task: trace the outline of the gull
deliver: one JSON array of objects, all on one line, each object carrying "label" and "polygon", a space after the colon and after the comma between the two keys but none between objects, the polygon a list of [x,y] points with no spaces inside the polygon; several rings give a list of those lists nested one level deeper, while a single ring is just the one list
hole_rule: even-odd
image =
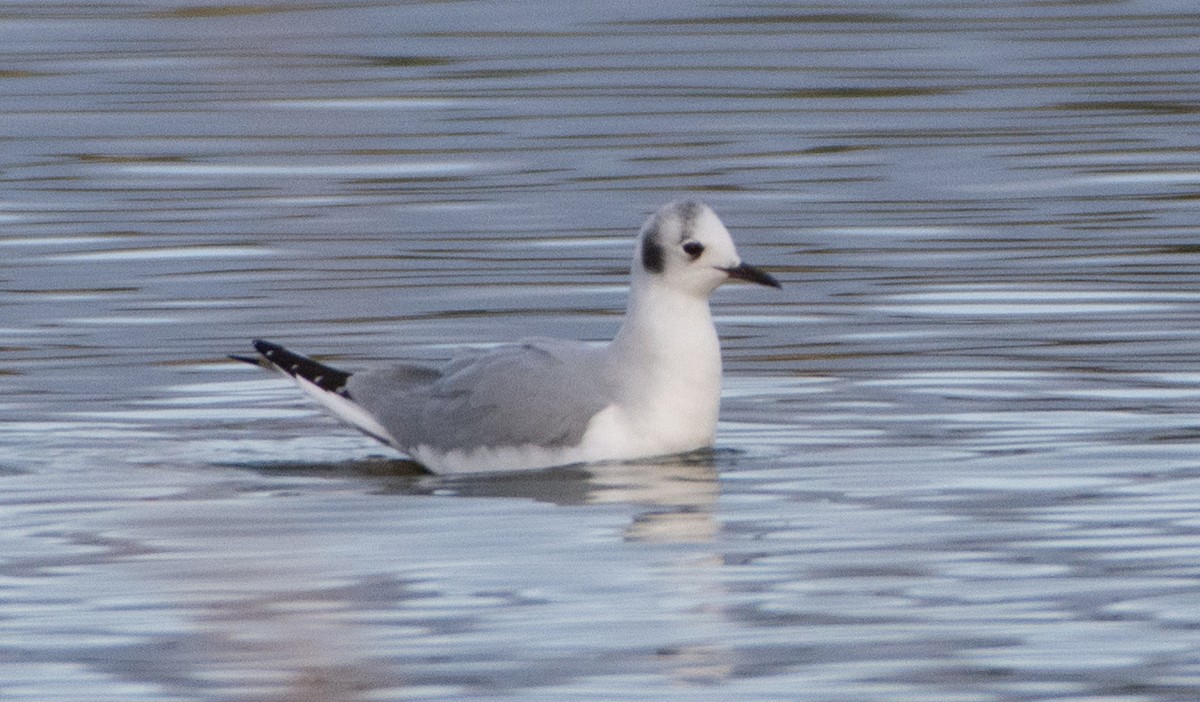
[{"label": "gull", "polygon": [[734,280],[780,288],[774,276],[741,261],[729,232],[711,208],[696,200],[668,203],[648,218],[638,233],[626,313],[614,338],[604,345],[540,338],[483,350],[468,351],[439,366],[408,363],[349,373],[259,339],[252,342],[260,357],[231,356],[285,374],[334,417],[410,457],[437,475],[530,470],[573,464],[621,461],[691,452],[714,445],[719,408],[722,365],[719,341],[709,306],[709,296],[722,284]]}]

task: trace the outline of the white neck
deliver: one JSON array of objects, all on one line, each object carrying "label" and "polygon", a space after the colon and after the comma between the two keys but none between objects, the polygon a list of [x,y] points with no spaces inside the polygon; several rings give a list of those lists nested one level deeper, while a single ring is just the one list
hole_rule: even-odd
[{"label": "white neck", "polygon": [[707,299],[670,288],[651,278],[635,282],[622,326],[608,349],[608,360],[612,369],[610,377],[622,379],[617,398],[634,420],[646,422],[645,426],[688,434],[681,441],[695,442],[697,436],[707,436],[710,442],[715,430],[720,398],[721,362],[719,342]]}]

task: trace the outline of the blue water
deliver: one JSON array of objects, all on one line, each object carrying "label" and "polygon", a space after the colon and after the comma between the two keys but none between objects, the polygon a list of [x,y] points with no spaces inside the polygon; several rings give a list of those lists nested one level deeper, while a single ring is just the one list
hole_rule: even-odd
[{"label": "blue water", "polygon": [[[1200,697],[1200,364],[1200,240],[1196,226],[1200,137],[1200,15],[1189,2],[933,3],[859,1],[820,4],[403,2],[321,4],[21,3],[0,7],[0,545],[0,698],[16,700],[804,700],[808,702],[1193,702]],[[598,340],[612,334],[622,307],[633,234],[647,212],[683,194],[703,198],[723,216],[745,257],[780,276],[784,290],[724,289],[713,300],[727,367],[717,450],[659,462],[440,480],[321,415],[287,382],[225,359],[261,336],[352,369],[399,358],[441,360],[460,347],[541,335]]]}]

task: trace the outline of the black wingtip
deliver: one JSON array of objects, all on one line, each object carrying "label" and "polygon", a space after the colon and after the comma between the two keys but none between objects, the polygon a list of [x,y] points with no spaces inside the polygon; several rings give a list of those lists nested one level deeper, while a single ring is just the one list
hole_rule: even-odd
[{"label": "black wingtip", "polygon": [[285,348],[277,344],[259,339],[253,339],[252,344],[257,351],[264,356],[270,358],[270,354],[273,353],[286,352]]},{"label": "black wingtip", "polygon": [[239,360],[246,360],[269,368],[274,367],[295,378],[302,378],[326,391],[349,397],[346,386],[351,374],[321,363],[308,357],[291,351],[280,345],[256,338],[251,343],[262,358],[254,361],[240,356],[230,356]]}]

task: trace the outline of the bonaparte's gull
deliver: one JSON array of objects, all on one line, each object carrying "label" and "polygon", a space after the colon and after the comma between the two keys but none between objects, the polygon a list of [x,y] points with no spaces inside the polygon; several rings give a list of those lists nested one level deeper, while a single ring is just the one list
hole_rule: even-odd
[{"label": "bonaparte's gull", "polygon": [[463,354],[440,366],[401,364],[349,374],[265,341],[253,342],[262,358],[232,357],[282,372],[336,417],[441,474],[523,470],[578,463],[620,460],[683,453],[713,445],[720,398],[721,354],[708,302],[711,292],[732,278],[778,288],[778,280],[760,269],[741,262],[729,233],[712,209],[700,202],[691,200],[666,204],[645,222],[638,237],[627,310],[614,340],[599,346],[572,341],[539,339]]}]

